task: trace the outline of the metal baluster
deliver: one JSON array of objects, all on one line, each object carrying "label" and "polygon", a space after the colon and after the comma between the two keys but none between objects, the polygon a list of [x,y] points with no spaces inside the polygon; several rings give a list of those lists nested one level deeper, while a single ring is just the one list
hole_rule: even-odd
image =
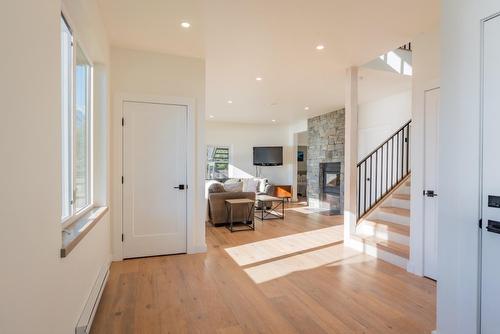
[{"label": "metal baluster", "polygon": [[394,184],[396,184],[399,180],[399,146],[399,132],[396,136],[397,145],[396,146],[396,167],[395,165],[396,171],[396,180]]},{"label": "metal baluster", "polygon": [[378,195],[377,189],[378,171],[378,149],[375,154],[375,164],[376,162],[375,169],[375,201],[377,201]]},{"label": "metal baluster", "polygon": [[358,166],[358,184],[357,182],[358,188],[358,204],[357,202],[358,210],[358,218],[361,217],[361,201],[360,203],[361,197],[361,166]]},{"label": "metal baluster", "polygon": [[393,183],[394,177],[394,142],[394,137],[392,137],[391,140],[391,151],[392,149],[391,156],[391,178],[390,187],[393,188],[391,187],[395,184]]},{"label": "metal baluster", "polygon": [[389,161],[389,142],[387,142],[386,147],[387,145],[386,156],[386,183],[385,192],[389,191],[388,190],[388,183]]},{"label": "metal baluster", "polygon": [[367,178],[366,174],[367,170],[367,166],[366,165],[367,161],[365,161],[364,164],[364,205],[363,210],[365,214],[366,210],[366,195],[367,197],[366,186]]},{"label": "metal baluster", "polygon": [[401,179],[403,179],[405,175],[404,174],[404,160],[405,162],[404,155],[404,148],[405,144],[404,141],[405,135],[404,137],[405,131],[405,129],[403,128],[401,136]]},{"label": "metal baluster", "polygon": [[406,159],[407,157],[406,164],[406,174],[408,174],[410,170],[409,159],[410,151],[409,147],[410,139],[410,126],[408,123],[407,128],[407,133],[406,146],[407,154]]},{"label": "metal baluster", "polygon": [[370,184],[369,182],[370,187],[369,190],[370,188],[369,199],[369,204],[371,208],[372,202],[372,156],[370,156],[370,178],[369,180]]}]

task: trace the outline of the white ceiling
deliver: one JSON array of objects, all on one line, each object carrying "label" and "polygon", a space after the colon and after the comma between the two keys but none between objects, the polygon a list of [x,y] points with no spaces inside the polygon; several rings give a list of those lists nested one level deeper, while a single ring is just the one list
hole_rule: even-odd
[{"label": "white ceiling", "polygon": [[[412,40],[417,34],[434,28],[438,24],[439,0],[380,0],[376,1],[358,0],[184,0],[100,0],[104,17],[112,44],[123,47],[205,58],[206,64],[207,116],[214,115],[216,121],[249,122],[269,122],[274,119],[281,123],[289,122],[343,107],[345,69],[350,66],[364,64],[379,55]],[[363,83],[367,100],[401,91],[403,87],[396,84],[408,85],[409,78],[388,77],[384,72],[363,70],[365,79]],[[182,29],[179,24],[185,20],[192,24],[190,29]],[[325,48],[322,52],[314,49],[317,44],[323,44]],[[263,81],[257,82],[255,77],[262,77]],[[388,86],[381,90],[383,81]]]}]

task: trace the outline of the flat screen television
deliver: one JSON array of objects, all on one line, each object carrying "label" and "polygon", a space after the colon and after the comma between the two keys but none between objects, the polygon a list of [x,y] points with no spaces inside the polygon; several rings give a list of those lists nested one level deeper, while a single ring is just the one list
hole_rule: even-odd
[{"label": "flat screen television", "polygon": [[256,166],[283,166],[283,147],[279,146],[274,147],[253,147],[253,164]]}]

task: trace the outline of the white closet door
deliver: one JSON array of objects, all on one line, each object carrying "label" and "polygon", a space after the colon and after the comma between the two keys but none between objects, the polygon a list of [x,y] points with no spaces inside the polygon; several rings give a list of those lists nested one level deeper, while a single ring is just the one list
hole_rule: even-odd
[{"label": "white closet door", "polygon": [[186,253],[186,224],[187,190],[181,187],[186,184],[187,150],[187,107],[183,106],[153,103],[131,102],[124,102],[123,107],[124,122],[123,133],[123,220],[124,242],[123,246],[124,258],[181,253]]}]

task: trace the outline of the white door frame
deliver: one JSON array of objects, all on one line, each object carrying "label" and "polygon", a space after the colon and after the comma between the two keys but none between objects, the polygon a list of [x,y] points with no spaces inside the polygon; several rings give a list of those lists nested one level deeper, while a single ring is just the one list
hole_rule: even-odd
[{"label": "white door frame", "polygon": [[[440,95],[440,87],[439,85],[432,88],[425,89],[423,93],[424,93],[424,100],[423,121],[424,139],[423,152],[423,164],[422,195],[422,218],[423,216],[422,224],[423,228],[422,229],[423,236],[422,241],[422,261],[423,275],[425,275],[425,268],[426,262],[425,255],[426,225],[425,219],[426,201],[426,196],[423,195],[423,191],[428,190],[426,186],[426,182],[427,178],[426,171],[427,155],[426,157],[427,152],[425,142],[425,138],[427,134],[426,123],[427,117],[427,113],[425,109],[426,103],[426,93],[438,90]],[[436,121],[436,131],[439,131],[439,114],[440,110],[437,110]],[[439,179],[439,174],[438,169],[435,172],[436,181]],[[437,187],[437,182],[434,190],[436,191],[439,196],[439,190]],[[437,215],[436,216],[436,224],[438,224]],[[436,208],[439,209],[439,203]],[[438,142],[439,140],[439,132],[438,135]],[[436,227],[436,234],[437,232],[437,225]],[[437,260],[437,254],[436,256],[436,262]],[[438,146],[438,143],[435,144]],[[436,199],[439,201],[439,198]]]},{"label": "white door frame", "polygon": [[424,260],[424,216],[425,210],[423,193],[425,179],[424,175],[425,143],[425,92],[440,88],[440,81],[437,79],[431,80],[414,88],[412,102],[412,125],[410,137],[411,148],[411,209],[410,224],[411,228],[410,239],[410,256],[407,268],[407,271],[419,276],[423,276]]},{"label": "white door frame", "polygon": [[123,132],[122,123],[124,102],[136,102],[165,104],[185,106],[187,110],[187,190],[186,217],[187,253],[195,253],[199,250],[196,247],[194,237],[195,214],[196,206],[195,196],[196,184],[196,155],[195,132],[196,125],[195,108],[195,100],[191,98],[148,95],[142,95],[121,93],[116,95],[114,99],[114,110],[112,122],[113,137],[113,155],[112,160],[114,164],[112,168],[113,172],[112,183],[113,196],[111,213],[113,222],[111,231],[113,260],[118,261],[123,260],[123,245],[122,241],[123,225],[123,186],[121,180],[123,169]]}]

